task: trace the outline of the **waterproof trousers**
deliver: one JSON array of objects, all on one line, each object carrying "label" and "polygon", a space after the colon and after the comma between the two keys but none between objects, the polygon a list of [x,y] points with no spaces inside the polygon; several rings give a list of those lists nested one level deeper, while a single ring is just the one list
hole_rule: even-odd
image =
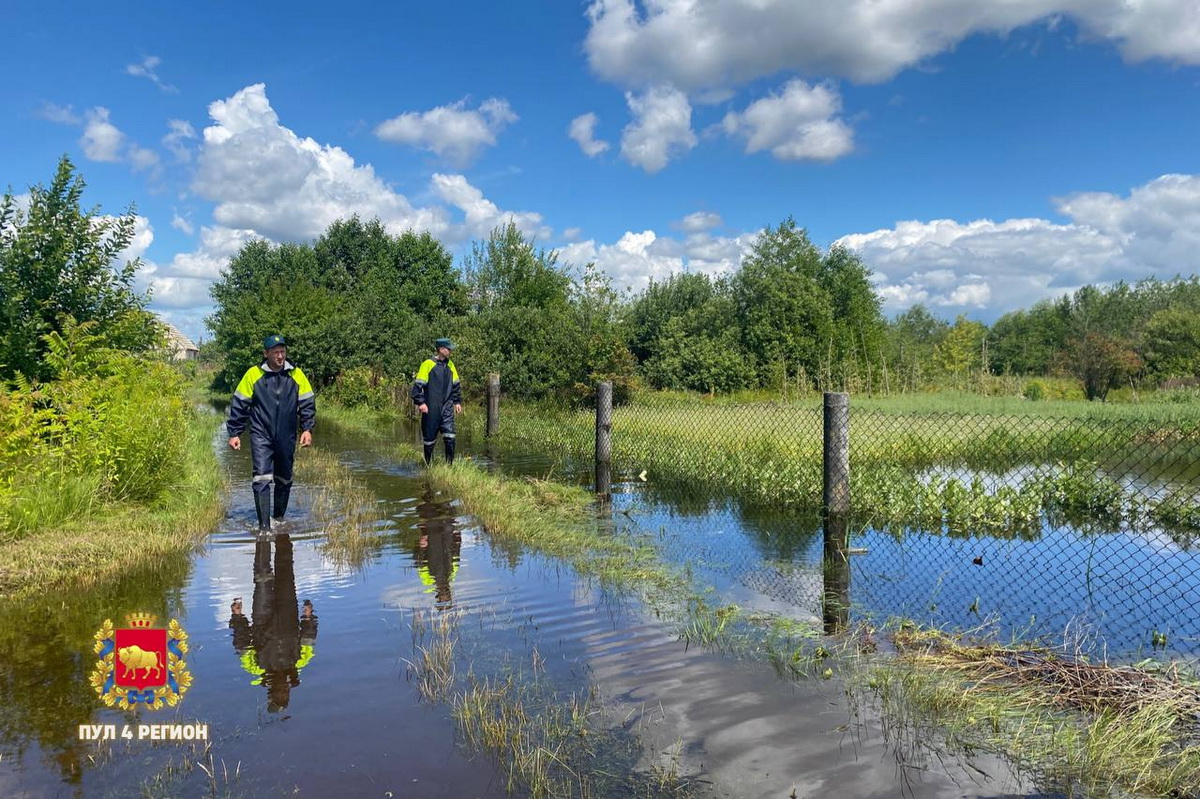
[{"label": "waterproof trousers", "polygon": [[[295,447],[295,440],[285,441],[273,441],[267,438],[251,435],[251,447],[253,478],[253,490],[259,527],[263,529],[270,529],[272,518],[282,519],[288,506],[292,482]],[[274,510],[272,514],[272,486],[273,490]]]},{"label": "waterproof trousers", "polygon": [[421,420],[424,458],[426,464],[430,464],[437,437],[440,431],[443,438],[446,462],[451,465],[454,460],[456,439],[453,403],[445,403],[439,407],[431,406],[429,412],[423,415]]}]

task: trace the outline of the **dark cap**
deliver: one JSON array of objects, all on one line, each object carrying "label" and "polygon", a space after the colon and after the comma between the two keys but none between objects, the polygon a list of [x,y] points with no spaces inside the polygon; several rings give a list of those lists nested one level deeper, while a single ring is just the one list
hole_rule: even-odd
[{"label": "dark cap", "polygon": [[283,336],[278,334],[274,334],[266,337],[263,341],[263,349],[270,349],[276,346],[287,346],[287,342]]},{"label": "dark cap", "polygon": [[435,348],[445,347],[449,349],[453,350],[454,348],[453,342],[448,338],[440,338],[435,341]]}]

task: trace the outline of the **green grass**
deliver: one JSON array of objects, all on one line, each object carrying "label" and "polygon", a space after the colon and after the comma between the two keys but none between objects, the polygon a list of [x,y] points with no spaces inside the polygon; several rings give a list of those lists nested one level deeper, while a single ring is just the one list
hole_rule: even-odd
[{"label": "green grass", "polygon": [[[83,514],[53,521],[56,511],[43,511],[40,528],[25,537],[0,544],[0,599],[65,587],[87,587],[118,578],[126,572],[159,562],[163,558],[189,552],[201,544],[223,515],[223,479],[213,446],[213,437],[222,421],[220,415],[198,411],[190,416],[186,432],[186,456],[182,473],[159,476],[170,483],[158,498],[148,503],[124,502],[91,506],[77,496],[75,509]],[[38,508],[58,502],[58,485],[48,481],[32,489],[31,507]],[[80,496],[87,486],[75,486]]]}]

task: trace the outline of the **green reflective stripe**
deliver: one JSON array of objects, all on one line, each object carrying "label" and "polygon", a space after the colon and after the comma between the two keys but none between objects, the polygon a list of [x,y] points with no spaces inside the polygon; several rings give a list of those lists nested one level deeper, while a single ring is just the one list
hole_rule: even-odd
[{"label": "green reflective stripe", "polygon": [[452,379],[452,383],[456,383],[460,382],[458,373],[455,366],[452,361],[447,361],[451,374]]},{"label": "green reflective stripe", "polygon": [[263,370],[258,366],[254,366],[247,370],[240,382],[235,390],[235,394],[240,396],[244,399],[250,399],[253,393],[254,385],[264,374]]},{"label": "green reflective stripe", "polygon": [[[265,669],[258,666],[255,650],[253,648],[249,648],[242,654],[240,659],[242,668],[248,673],[255,676],[260,676],[265,673]],[[256,682],[251,684],[257,684],[257,680]]]},{"label": "green reflective stripe", "polygon": [[429,377],[431,372],[436,365],[435,361],[432,359],[426,359],[421,365],[414,377],[418,382],[428,382]]},{"label": "green reflective stripe", "polygon": [[308,379],[301,369],[297,367],[291,370],[291,375],[297,384],[299,392],[299,397],[302,399],[313,395],[313,389]]}]

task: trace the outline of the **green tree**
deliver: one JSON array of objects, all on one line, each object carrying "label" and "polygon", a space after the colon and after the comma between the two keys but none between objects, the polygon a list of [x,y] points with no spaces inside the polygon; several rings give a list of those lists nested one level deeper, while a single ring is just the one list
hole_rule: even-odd
[{"label": "green tree", "polygon": [[[629,348],[639,362],[644,362],[655,354],[659,349],[658,341],[669,321],[701,307],[712,299],[719,291],[725,291],[728,287],[723,284],[719,286],[703,273],[677,273],[662,281],[651,280],[648,286],[627,305],[625,312]],[[723,326],[733,324],[735,319],[727,319]]]},{"label": "green tree", "polygon": [[1194,311],[1176,307],[1159,311],[1149,318],[1145,328],[1145,355],[1146,367],[1157,378],[1182,377],[1194,377],[1200,374],[1200,328],[1197,315]]},{"label": "green tree", "polygon": [[947,332],[942,342],[935,347],[934,362],[937,369],[942,373],[949,376],[956,382],[961,382],[970,372],[979,370],[983,366],[982,353],[987,331],[986,326],[979,322],[967,319],[966,315],[959,315],[954,324]]},{"label": "green tree", "polygon": [[487,241],[475,243],[463,266],[472,310],[482,314],[499,308],[512,307],[543,308],[566,305],[571,281],[569,274],[557,266],[558,252],[534,248],[514,222],[493,229]]},{"label": "green tree", "polygon": [[1128,343],[1116,337],[1093,330],[1069,341],[1065,353],[1066,362],[1065,370],[1077,377],[1082,382],[1087,400],[1105,400],[1110,390],[1121,385],[1141,368],[1141,360]]},{"label": "green tree", "polygon": [[81,203],[85,183],[66,156],[62,157],[50,186],[31,186],[27,210],[20,210],[10,189],[0,201],[0,377],[10,377],[18,372],[33,379],[46,379],[51,372],[44,362],[47,335],[62,333],[66,324],[86,324],[93,335],[113,349],[133,352],[146,351],[160,343],[164,331],[152,314],[145,310],[150,294],[135,291],[134,282],[140,260],[117,264],[120,254],[133,240],[136,218],[132,207],[119,217],[102,216],[97,209],[83,210]]},{"label": "green tree", "polygon": [[833,346],[834,310],[829,292],[819,281],[823,266],[820,251],[790,217],[774,229],[767,227],[758,236],[732,282],[737,318],[741,321],[746,347],[755,358],[757,369],[752,373],[759,385],[772,383],[774,370],[796,373],[802,369],[808,374],[831,375],[833,365],[828,355]]}]

